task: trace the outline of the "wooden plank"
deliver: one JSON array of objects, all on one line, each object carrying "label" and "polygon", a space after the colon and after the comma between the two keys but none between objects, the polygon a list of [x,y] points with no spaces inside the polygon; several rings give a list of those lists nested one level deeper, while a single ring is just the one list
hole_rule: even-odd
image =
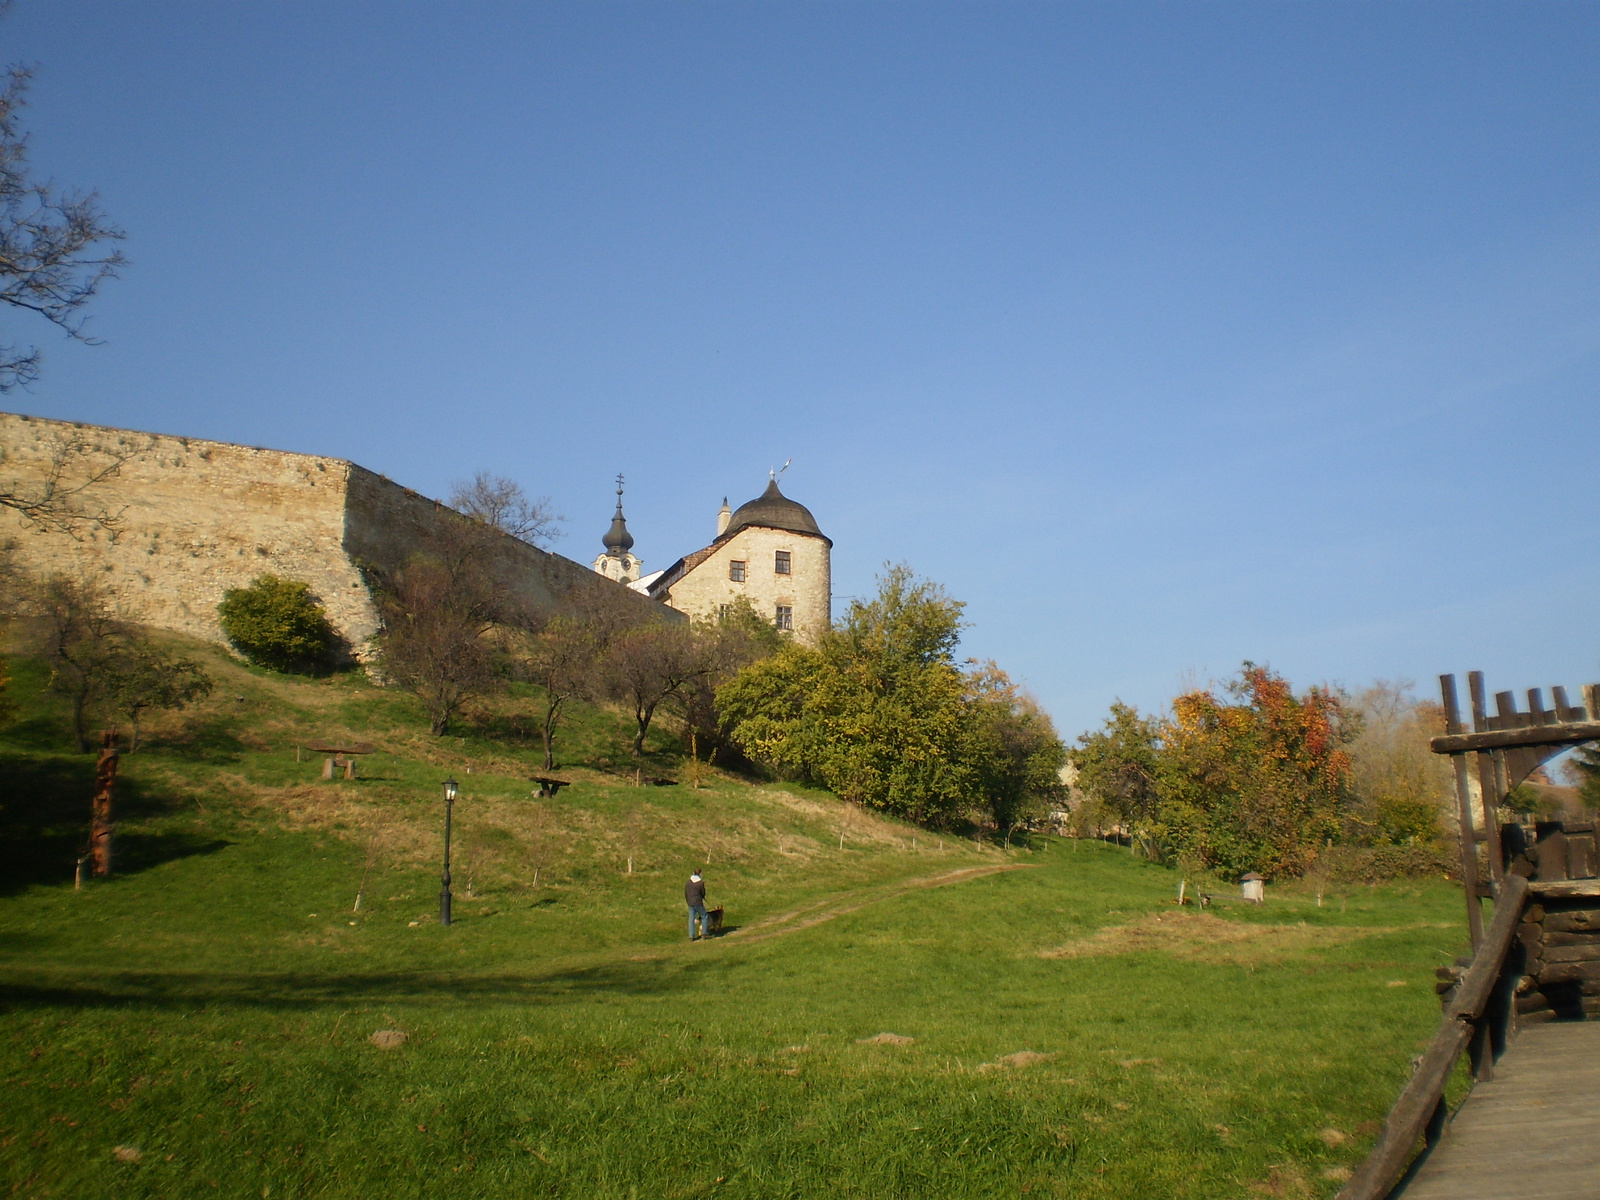
[{"label": "wooden plank", "polygon": [[1543,899],[1600,897],[1600,879],[1586,879],[1561,882],[1533,882],[1529,884],[1530,894]]},{"label": "wooden plank", "polygon": [[1512,875],[1507,878],[1485,939],[1446,1010],[1440,1027],[1411,1078],[1391,1110],[1373,1150],[1338,1195],[1340,1200],[1378,1200],[1386,1195],[1409,1163],[1418,1140],[1440,1104],[1445,1083],[1458,1057],[1478,1033],[1478,1023],[1492,995],[1521,916],[1529,884],[1524,878]]},{"label": "wooden plank", "polygon": [[1600,1022],[1556,1022],[1526,1028],[1501,1063],[1496,1080],[1476,1086],[1437,1146],[1402,1193],[1404,1200],[1592,1200],[1600,1191]]},{"label": "wooden plank", "polygon": [[1441,754],[1457,754],[1470,751],[1501,749],[1526,746],[1552,746],[1576,744],[1593,740],[1600,740],[1600,721],[1584,721],[1545,726],[1535,726],[1496,730],[1480,733],[1445,734],[1431,739],[1430,745],[1433,752]]},{"label": "wooden plank", "polygon": [[1524,901],[1529,890],[1529,882],[1520,876],[1509,876],[1495,906],[1495,912],[1482,949],[1474,958],[1453,1001],[1444,1013],[1446,1021],[1463,1018],[1473,1020],[1481,1016],[1520,920]]}]

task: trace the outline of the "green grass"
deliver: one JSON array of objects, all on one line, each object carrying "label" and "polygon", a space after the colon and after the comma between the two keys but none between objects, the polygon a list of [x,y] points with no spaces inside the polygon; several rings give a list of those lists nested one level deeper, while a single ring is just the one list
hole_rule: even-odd
[{"label": "green grass", "polygon": [[[1355,1164],[1438,1019],[1431,969],[1462,951],[1459,892],[1443,882],[1339,891],[1319,908],[1309,893],[1275,888],[1266,908],[1177,913],[1174,876],[1110,846],[1046,840],[1010,853],[869,818],[822,794],[717,776],[708,789],[626,787],[623,727],[610,713],[581,712],[564,775],[580,781],[554,802],[527,798],[534,746],[515,741],[505,709],[441,743],[418,733],[410,702],[351,677],[295,682],[217,661],[224,685],[203,711],[166,722],[147,751],[125,758],[119,876],[74,893],[70,879],[90,760],[67,752],[59,710],[30,664],[13,664],[21,718],[0,733],[6,873],[0,887],[0,1186],[17,1196],[570,1197],[1213,1197],[1333,1194],[1326,1171]],[[363,781],[322,784],[293,745],[335,732],[365,735],[382,746]],[[680,882],[698,864],[739,932],[716,942],[685,945]],[[459,779],[456,924],[435,922],[442,772]],[[1004,868],[935,887],[913,885],[955,870]],[[381,1050],[368,1040],[380,1028],[406,1032],[402,1048]],[[859,1043],[885,1030],[916,1040],[903,1046]],[[1048,1056],[1027,1066],[994,1065],[1024,1049]],[[652,770],[676,771],[665,737]],[[365,870],[366,904],[349,911]]]}]

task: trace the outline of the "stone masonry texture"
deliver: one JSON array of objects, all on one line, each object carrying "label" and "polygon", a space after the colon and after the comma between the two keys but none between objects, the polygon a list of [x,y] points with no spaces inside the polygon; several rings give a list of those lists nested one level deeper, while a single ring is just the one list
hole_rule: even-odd
[{"label": "stone masonry texture", "polygon": [[[673,607],[692,616],[714,618],[722,606],[744,595],[759,614],[771,621],[779,604],[793,609],[794,637],[802,643],[814,645],[831,624],[831,574],[830,551],[826,540],[806,534],[750,525],[740,530],[673,584],[664,599]],[[787,550],[791,556],[791,574],[781,576],[775,572],[776,551]],[[746,563],[744,583],[730,579],[730,564],[736,560]]]},{"label": "stone masonry texture", "polygon": [[[20,563],[32,572],[98,576],[129,618],[210,641],[225,642],[216,613],[224,592],[268,573],[309,583],[355,659],[363,659],[380,622],[362,567],[393,573],[412,555],[438,548],[459,535],[464,518],[451,509],[346,460],[0,413],[0,488],[28,496],[43,486],[57,460],[67,463],[63,483],[68,485],[119,454],[128,456],[116,472],[81,497],[84,507],[119,515],[113,532],[87,525],[72,534],[39,531],[12,510],[0,510],[0,540],[11,543]],[[540,607],[555,607],[576,588],[615,587],[645,611],[660,607],[576,563],[503,534],[490,540],[488,571],[497,586]]]}]

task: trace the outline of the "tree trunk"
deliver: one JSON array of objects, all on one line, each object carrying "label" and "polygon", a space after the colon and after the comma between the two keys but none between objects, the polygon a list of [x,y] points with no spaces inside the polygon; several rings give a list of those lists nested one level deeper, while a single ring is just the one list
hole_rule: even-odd
[{"label": "tree trunk", "polygon": [[549,771],[554,769],[553,750],[553,739],[559,711],[562,701],[558,699],[548,704],[542,731],[543,735],[544,757],[543,769]]},{"label": "tree trunk", "polygon": [[653,715],[655,704],[643,707],[636,707],[636,718],[637,730],[633,742],[633,753],[636,758],[641,758],[644,753],[644,743]]},{"label": "tree trunk", "polygon": [[73,710],[74,728],[78,753],[86,753],[91,749],[86,729],[86,712],[88,701],[88,694],[86,689],[81,689],[73,695]]},{"label": "tree trunk", "polygon": [[113,792],[118,763],[118,754],[115,746],[116,734],[115,728],[102,732],[101,743],[102,747],[97,765],[95,791],[92,802],[90,837],[90,852],[93,876],[107,879],[112,873],[113,835]]}]

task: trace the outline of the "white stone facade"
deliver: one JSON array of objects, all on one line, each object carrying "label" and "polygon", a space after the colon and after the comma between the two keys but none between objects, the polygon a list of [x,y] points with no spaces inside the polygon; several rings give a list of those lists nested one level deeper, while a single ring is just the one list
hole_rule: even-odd
[{"label": "white stone facade", "polygon": [[[685,561],[685,569],[662,590],[651,590],[655,598],[692,617],[713,619],[739,597],[747,598],[757,613],[791,631],[798,641],[813,645],[831,625],[831,550],[825,537],[749,524]],[[787,555],[788,572],[779,571],[779,554]]]}]

